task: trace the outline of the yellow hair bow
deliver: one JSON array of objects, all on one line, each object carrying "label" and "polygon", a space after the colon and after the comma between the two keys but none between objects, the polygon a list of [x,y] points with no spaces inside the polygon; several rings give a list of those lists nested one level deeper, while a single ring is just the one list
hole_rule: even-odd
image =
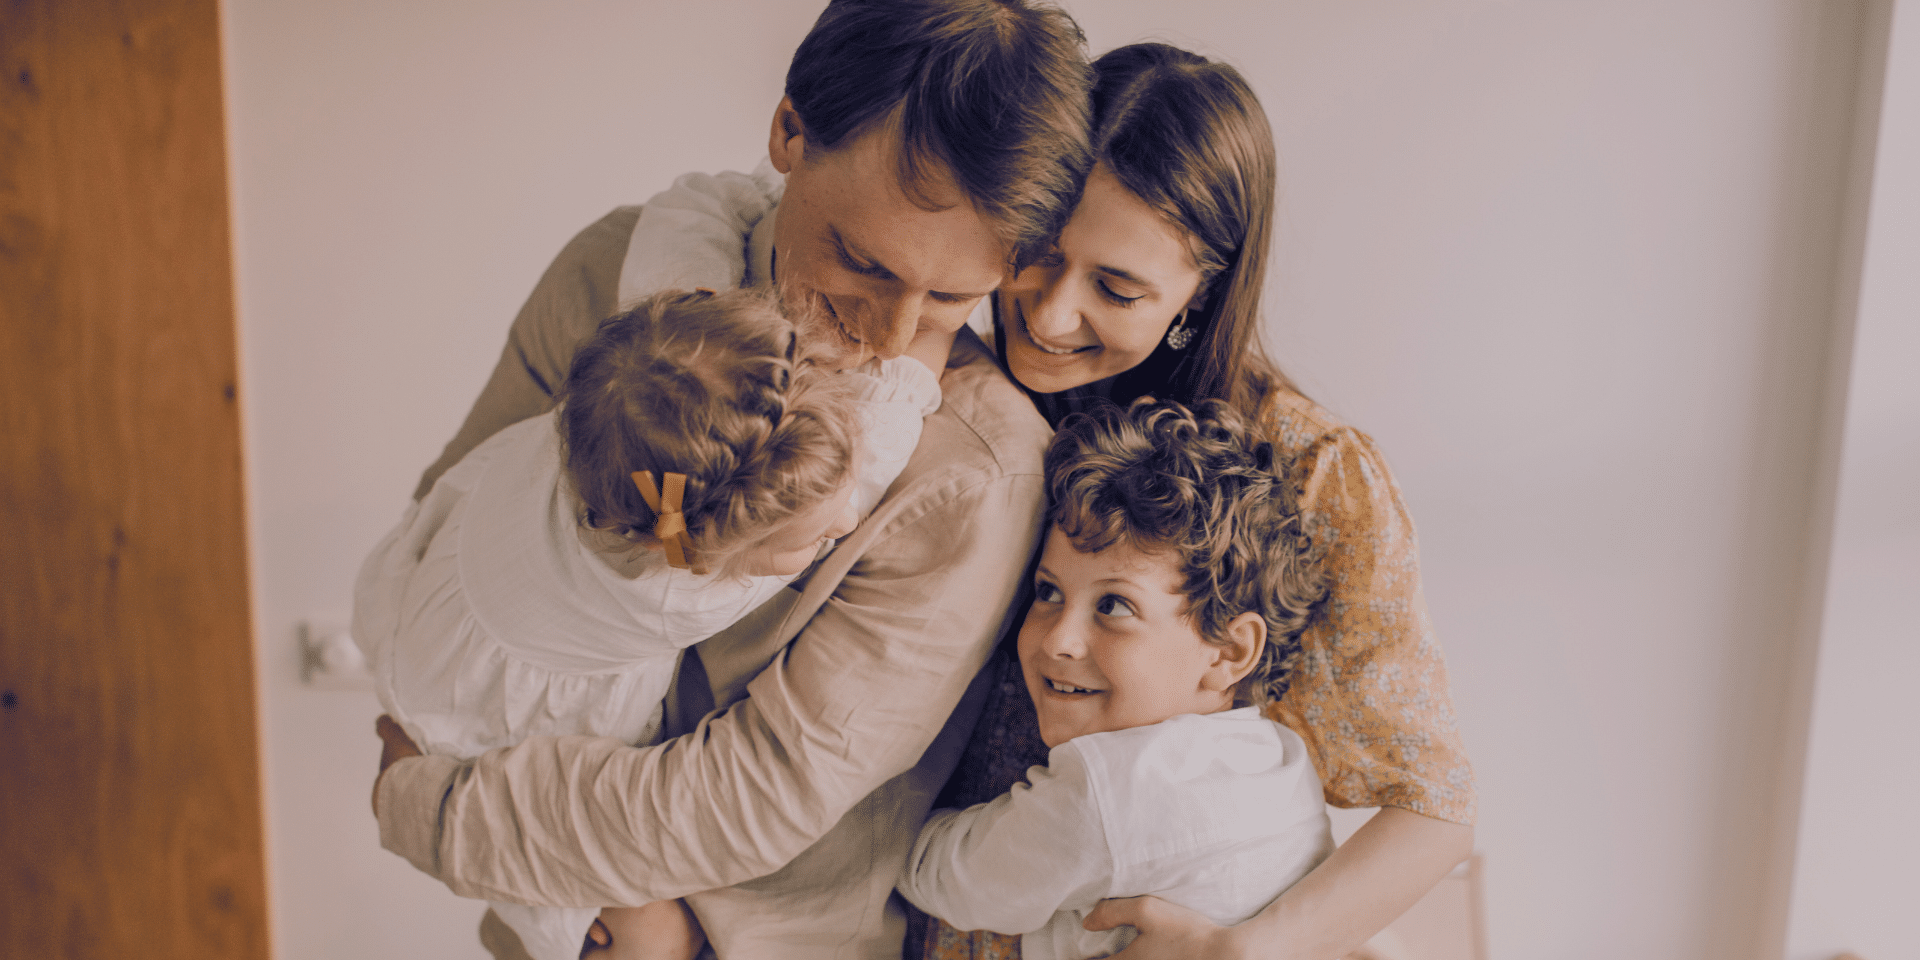
[{"label": "yellow hair bow", "polygon": [[684,474],[668,472],[662,475],[664,489],[657,487],[651,472],[637,471],[630,474],[642,497],[658,517],[652,534],[662,543],[670,566],[682,569],[691,569],[696,573],[706,573],[705,569],[693,568],[693,552],[682,509],[682,501],[686,478]]}]

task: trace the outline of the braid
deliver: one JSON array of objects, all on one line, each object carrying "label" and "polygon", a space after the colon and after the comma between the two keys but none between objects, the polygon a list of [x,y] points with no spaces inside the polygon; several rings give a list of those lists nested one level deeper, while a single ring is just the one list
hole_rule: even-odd
[{"label": "braid", "polygon": [[681,506],[693,545],[704,566],[729,572],[729,562],[776,526],[840,490],[848,476],[857,435],[853,409],[835,379],[795,371],[793,327],[769,295],[743,290],[716,294],[708,291],[659,293],[606,321],[577,352],[562,394],[561,428],[566,469],[581,506],[581,524],[640,545],[652,546],[655,516],[631,481],[632,472],[681,473],[687,478]]}]

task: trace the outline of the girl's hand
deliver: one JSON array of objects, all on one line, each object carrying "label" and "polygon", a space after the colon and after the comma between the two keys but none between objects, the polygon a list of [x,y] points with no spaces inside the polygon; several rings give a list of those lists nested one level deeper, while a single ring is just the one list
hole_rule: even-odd
[{"label": "girl's hand", "polygon": [[1202,956],[1211,960],[1235,960],[1244,956],[1230,928],[1219,927],[1202,914],[1151,896],[1102,900],[1085,920],[1082,926],[1091,931],[1108,930],[1121,925],[1131,925],[1139,931],[1138,936],[1128,947],[1113,956],[1113,960],[1183,960]]},{"label": "girl's hand", "polygon": [[383,714],[376,720],[376,732],[383,744],[379,772],[374,784],[372,801],[376,818],[378,814],[378,790],[380,778],[392,764],[399,760],[422,755],[422,751],[408,736],[402,727],[388,715]]},{"label": "girl's hand", "polygon": [[693,960],[707,941],[703,929],[691,910],[680,900],[660,901],[635,908],[603,908],[598,922],[610,938],[610,943],[600,947],[594,939],[583,950],[582,956],[597,960]]}]

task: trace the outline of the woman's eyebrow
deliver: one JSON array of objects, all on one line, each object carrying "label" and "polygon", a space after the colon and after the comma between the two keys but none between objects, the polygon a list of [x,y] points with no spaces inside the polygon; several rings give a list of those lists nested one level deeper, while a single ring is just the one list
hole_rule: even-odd
[{"label": "woman's eyebrow", "polygon": [[1138,276],[1121,268],[1103,265],[1098,265],[1094,268],[1099,272],[1107,274],[1130,284],[1157,290],[1158,285],[1149,280]]}]

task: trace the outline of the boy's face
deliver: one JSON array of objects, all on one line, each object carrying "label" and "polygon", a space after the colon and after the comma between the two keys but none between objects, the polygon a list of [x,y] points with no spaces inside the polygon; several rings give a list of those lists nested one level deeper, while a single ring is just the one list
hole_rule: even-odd
[{"label": "boy's face", "polygon": [[1186,603],[1174,555],[1143,553],[1121,542],[1096,553],[1080,553],[1059,530],[1049,530],[1035,579],[1035,596],[1017,641],[1025,681],[1036,705],[1042,739],[1051,748],[1081,735],[1154,724],[1180,714],[1217,712],[1232,706],[1231,681],[1221,688],[1221,663],[1227,649],[1206,642],[1184,616]]}]

